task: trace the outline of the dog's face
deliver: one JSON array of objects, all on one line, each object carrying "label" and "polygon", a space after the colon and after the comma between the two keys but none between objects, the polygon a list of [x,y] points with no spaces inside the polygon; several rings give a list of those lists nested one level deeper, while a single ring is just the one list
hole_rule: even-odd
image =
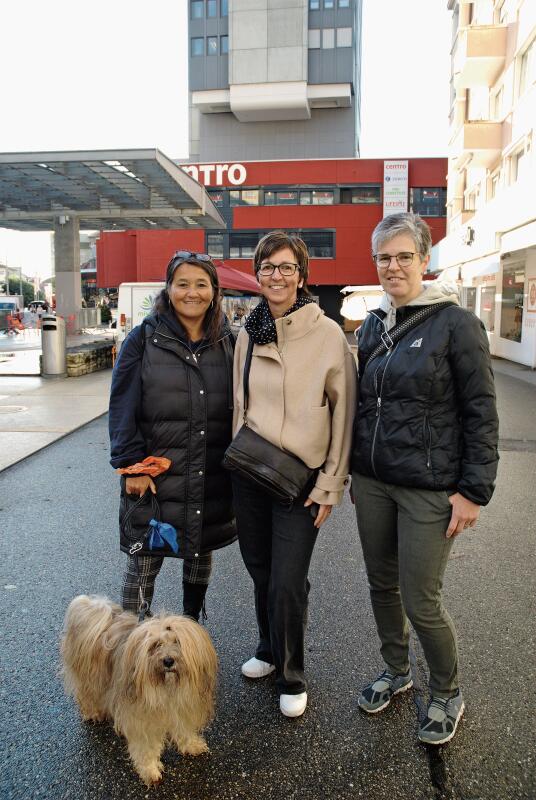
[{"label": "dog's face", "polygon": [[184,632],[181,617],[151,618],[141,625],[132,632],[128,640],[126,656],[132,672],[132,676],[135,682],[140,680],[147,684],[155,686],[163,684],[175,684],[179,682],[181,674],[184,670],[184,661],[181,644],[181,634]]}]

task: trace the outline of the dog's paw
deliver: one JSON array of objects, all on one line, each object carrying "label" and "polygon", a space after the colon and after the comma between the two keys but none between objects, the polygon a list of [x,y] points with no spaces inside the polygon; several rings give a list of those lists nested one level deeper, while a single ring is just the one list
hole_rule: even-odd
[{"label": "dog's paw", "polygon": [[162,780],[162,771],[163,767],[162,763],[160,761],[152,763],[143,765],[144,766],[136,765],[136,769],[142,781],[148,786],[158,783]]},{"label": "dog's paw", "polygon": [[185,755],[197,756],[209,752],[209,748],[205,739],[201,736],[194,736],[189,739],[176,742],[178,751],[182,754]]}]

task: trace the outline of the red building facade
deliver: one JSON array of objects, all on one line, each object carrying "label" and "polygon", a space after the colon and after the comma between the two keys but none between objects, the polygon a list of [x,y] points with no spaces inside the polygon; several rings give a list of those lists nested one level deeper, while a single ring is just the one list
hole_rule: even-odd
[{"label": "red building facade", "polygon": [[[377,284],[377,276],[370,252],[370,233],[384,215],[384,201],[389,191],[388,163],[381,159],[330,159],[263,162],[245,162],[238,164],[187,165],[183,167],[206,187],[227,223],[227,231],[179,230],[139,230],[102,233],[97,243],[97,282],[100,287],[118,286],[121,282],[161,280],[171,254],[178,249],[205,252],[233,267],[251,274],[251,257],[257,241],[265,232],[280,228],[299,233],[307,244],[311,255],[309,284],[328,314],[337,319],[343,285]],[[434,244],[445,236],[446,224],[445,213],[447,160],[442,157],[405,160],[407,181],[401,190],[408,208],[421,214],[431,227]]]}]

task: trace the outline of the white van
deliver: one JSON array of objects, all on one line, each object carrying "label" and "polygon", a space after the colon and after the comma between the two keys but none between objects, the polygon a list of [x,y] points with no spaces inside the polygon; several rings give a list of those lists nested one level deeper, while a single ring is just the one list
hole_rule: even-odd
[{"label": "white van", "polygon": [[151,311],[155,298],[164,286],[165,282],[148,282],[144,283],[120,283],[118,294],[117,321],[117,341],[119,346],[131,330],[142,322]]}]

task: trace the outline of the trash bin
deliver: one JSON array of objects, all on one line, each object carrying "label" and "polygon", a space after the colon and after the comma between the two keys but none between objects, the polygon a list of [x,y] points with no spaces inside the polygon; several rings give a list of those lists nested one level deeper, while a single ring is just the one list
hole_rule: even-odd
[{"label": "trash bin", "polygon": [[65,322],[63,318],[50,315],[44,315],[42,319],[42,366],[41,373],[43,377],[66,377],[66,335]]}]

